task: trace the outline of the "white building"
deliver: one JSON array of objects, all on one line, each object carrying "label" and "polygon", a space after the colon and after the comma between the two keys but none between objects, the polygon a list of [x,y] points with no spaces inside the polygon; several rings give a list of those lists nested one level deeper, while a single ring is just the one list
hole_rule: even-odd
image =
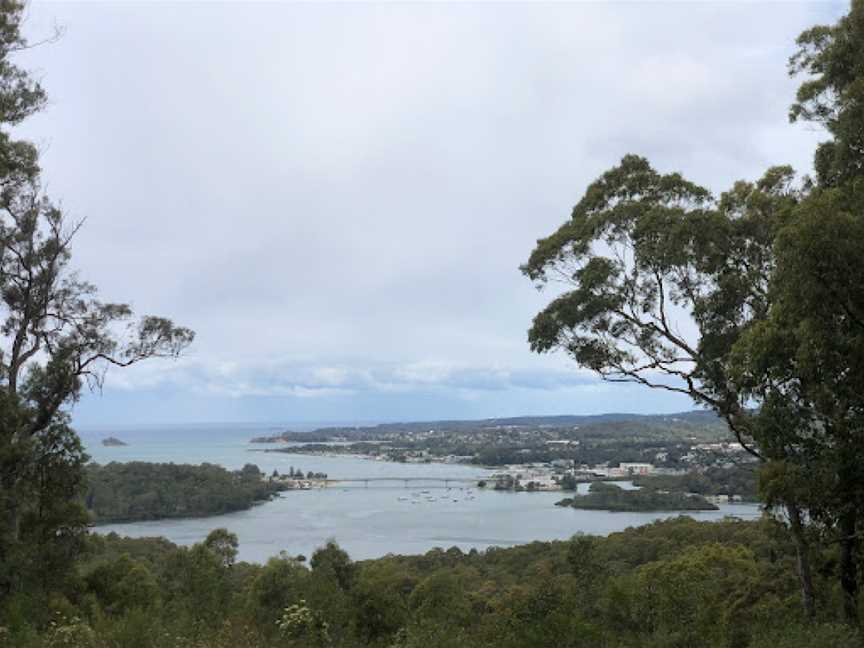
[{"label": "white building", "polygon": [[642,475],[646,475],[651,474],[654,470],[653,464],[647,463],[620,463],[620,468],[623,474]]}]

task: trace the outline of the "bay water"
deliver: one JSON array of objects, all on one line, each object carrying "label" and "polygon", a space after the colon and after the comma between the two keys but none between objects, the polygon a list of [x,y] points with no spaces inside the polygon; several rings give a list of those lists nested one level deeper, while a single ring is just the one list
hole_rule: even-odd
[{"label": "bay water", "polygon": [[[421,554],[435,547],[482,550],[494,546],[506,547],[538,540],[566,539],[578,533],[603,535],[681,514],[676,512],[631,513],[581,510],[553,506],[565,495],[559,492],[515,493],[469,489],[470,481],[482,479],[490,470],[462,464],[405,464],[375,461],[360,457],[261,452],[270,445],[249,443],[251,437],[273,435],[286,428],[303,431],[321,425],[211,424],[121,428],[79,431],[92,460],[101,463],[134,461],[217,464],[233,470],[251,462],[267,473],[287,473],[290,468],[327,473],[331,479],[408,478],[410,482],[393,481],[344,483],[323,489],[284,492],[279,498],[245,511],[211,517],[100,525],[96,531],[135,537],[162,536],[178,544],[187,545],[202,541],[212,529],[223,527],[239,535],[239,560],[263,562],[285,550],[289,555],[309,555],[329,540],[335,540],[355,559],[375,558],[388,554]],[[725,504],[717,511],[685,512],[689,517],[710,521],[728,516],[750,519],[760,516],[759,506],[748,504]],[[125,441],[127,446],[104,447],[100,441],[110,435]],[[434,478],[466,480],[448,484],[449,490]]]}]

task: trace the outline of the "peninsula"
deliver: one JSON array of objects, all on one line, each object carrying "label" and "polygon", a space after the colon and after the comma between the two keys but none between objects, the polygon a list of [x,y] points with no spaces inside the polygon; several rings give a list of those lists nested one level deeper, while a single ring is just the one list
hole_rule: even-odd
[{"label": "peninsula", "polygon": [[106,465],[92,464],[87,466],[87,490],[84,497],[84,504],[95,524],[217,515],[251,508],[254,504],[272,499],[281,491],[291,489],[280,480],[266,477],[256,465],[248,464],[240,470],[230,471],[220,466],[209,464],[193,465],[137,462],[119,463],[113,462]]}]

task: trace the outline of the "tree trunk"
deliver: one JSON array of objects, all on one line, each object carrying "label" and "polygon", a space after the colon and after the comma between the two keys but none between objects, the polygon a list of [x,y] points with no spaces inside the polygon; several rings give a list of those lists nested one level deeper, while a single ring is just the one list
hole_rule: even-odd
[{"label": "tree trunk", "polygon": [[812,621],[815,616],[815,597],[813,585],[809,551],[809,545],[805,536],[800,508],[795,504],[787,504],[786,507],[790,522],[791,532],[796,549],[798,573],[804,610],[807,618]]},{"label": "tree trunk", "polygon": [[840,564],[840,581],[843,592],[844,614],[846,622],[852,625],[858,625],[859,621],[858,614],[858,593],[857,560],[856,515],[853,511],[843,515],[840,525],[842,534]]}]

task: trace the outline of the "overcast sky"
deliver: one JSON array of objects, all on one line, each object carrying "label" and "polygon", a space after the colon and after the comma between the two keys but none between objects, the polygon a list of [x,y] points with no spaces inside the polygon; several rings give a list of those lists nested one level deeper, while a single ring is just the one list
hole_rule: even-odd
[{"label": "overcast sky", "polygon": [[85,397],[74,414],[80,426],[201,421],[362,421],[618,411],[667,412],[691,408],[689,400],[626,386],[601,384],[561,357],[530,354],[525,336],[532,317],[546,301],[518,271],[537,239],[558,228],[588,183],[630,151],[646,156],[662,171],[678,171],[719,193],[738,178],[755,178],[768,166],[785,162],[807,172],[818,132],[786,122],[795,86],[784,67],[798,33],[815,23],[832,22],[846,10],[846,3],[627,3],[533,4],[35,3],[26,30],[37,41],[57,23],[66,30],[61,41],[22,54],[21,62],[37,72],[51,96],[50,107],[18,130],[41,145],[48,191],[74,219],[87,218],[75,246],[76,266],[111,300],[130,301],[139,312],[166,315],[198,331],[187,357],[110,373],[104,393]]}]

